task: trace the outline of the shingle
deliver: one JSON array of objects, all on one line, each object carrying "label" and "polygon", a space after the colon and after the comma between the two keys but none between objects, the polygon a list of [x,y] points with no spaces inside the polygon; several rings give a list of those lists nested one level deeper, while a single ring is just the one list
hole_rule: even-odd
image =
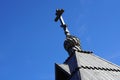
[{"label": "shingle", "polygon": [[120,72],[112,72],[100,70],[91,70],[83,69],[78,70],[80,71],[81,75],[81,80],[120,80]]},{"label": "shingle", "polygon": [[108,62],[108,61],[101,58],[93,54],[89,54],[81,53],[77,52],[76,56],[77,56],[78,65],[80,68],[81,64],[83,66],[96,67],[104,68],[115,69],[119,69],[120,71],[120,67],[110,62]]},{"label": "shingle", "polygon": [[70,77],[69,80],[120,80],[120,67],[110,62],[95,55],[90,53],[84,52],[75,52],[74,54],[69,57],[68,58],[64,63],[63,65],[59,65],[59,67],[60,67],[65,70],[65,71],[70,73]]},{"label": "shingle", "polygon": [[93,54],[88,54],[76,52],[76,57],[78,64],[79,68],[80,67],[82,66],[84,68],[79,69],[81,75],[79,76],[81,76],[81,80],[120,80],[120,67],[108,61],[97,56]]}]

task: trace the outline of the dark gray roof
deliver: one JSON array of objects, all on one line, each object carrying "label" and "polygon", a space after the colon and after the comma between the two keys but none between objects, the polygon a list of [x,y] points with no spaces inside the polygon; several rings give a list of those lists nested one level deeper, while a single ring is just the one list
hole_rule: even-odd
[{"label": "dark gray roof", "polygon": [[77,52],[76,56],[77,58],[78,63],[79,71],[81,75],[81,79],[84,80],[88,80],[86,79],[93,80],[120,80],[120,67],[116,65],[101,58],[93,54],[86,54]]},{"label": "dark gray roof", "polygon": [[[64,71],[70,74],[70,75],[68,79],[69,80],[120,80],[120,67],[110,62],[95,55],[90,53],[79,52],[75,52],[74,54],[69,57],[68,58],[64,63],[64,64],[58,66],[62,68],[60,69],[66,70]],[[69,66],[66,66],[67,65]]]},{"label": "dark gray roof", "polygon": [[76,58],[78,62],[78,65],[79,67],[82,66],[94,67],[99,68],[104,68],[107,69],[105,68],[112,69],[120,69],[120,67],[108,61],[97,56],[93,54],[88,54],[76,52]]}]

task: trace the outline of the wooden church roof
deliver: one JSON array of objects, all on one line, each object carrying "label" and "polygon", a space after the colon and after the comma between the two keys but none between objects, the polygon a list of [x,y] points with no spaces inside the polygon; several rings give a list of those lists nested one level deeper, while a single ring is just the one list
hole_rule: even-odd
[{"label": "wooden church roof", "polygon": [[[67,58],[67,60],[62,64],[56,64],[56,80],[120,80],[120,67],[108,61],[97,56],[92,53],[82,52],[77,52],[77,50],[74,54]],[[63,75],[67,77],[65,79],[61,78],[63,79],[59,78]],[[62,70],[62,74],[61,72]]]}]

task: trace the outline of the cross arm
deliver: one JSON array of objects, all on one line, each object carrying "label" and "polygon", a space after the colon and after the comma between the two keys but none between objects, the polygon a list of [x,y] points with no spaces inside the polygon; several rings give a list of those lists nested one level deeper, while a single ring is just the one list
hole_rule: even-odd
[{"label": "cross arm", "polygon": [[64,11],[63,9],[57,9],[56,11],[56,15],[55,22],[57,22],[60,18]]}]

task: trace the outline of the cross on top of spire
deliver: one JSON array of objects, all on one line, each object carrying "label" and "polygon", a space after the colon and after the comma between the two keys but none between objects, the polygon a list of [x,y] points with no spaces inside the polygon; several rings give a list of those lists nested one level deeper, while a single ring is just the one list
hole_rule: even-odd
[{"label": "cross on top of spire", "polygon": [[66,36],[69,36],[70,34],[66,24],[65,23],[63,19],[62,15],[64,11],[63,9],[57,9],[56,12],[56,16],[55,21],[56,23],[59,19],[61,23],[61,26],[63,29]]},{"label": "cross on top of spire", "polygon": [[63,29],[66,36],[66,38],[64,42],[64,46],[65,50],[70,54],[68,55],[74,54],[75,51],[81,51],[82,50],[80,46],[80,41],[77,37],[70,35],[69,31],[66,24],[65,23],[63,19],[62,15],[64,11],[63,9],[57,9],[56,12],[56,16],[55,21],[56,23],[59,19],[60,20],[61,26]]}]

